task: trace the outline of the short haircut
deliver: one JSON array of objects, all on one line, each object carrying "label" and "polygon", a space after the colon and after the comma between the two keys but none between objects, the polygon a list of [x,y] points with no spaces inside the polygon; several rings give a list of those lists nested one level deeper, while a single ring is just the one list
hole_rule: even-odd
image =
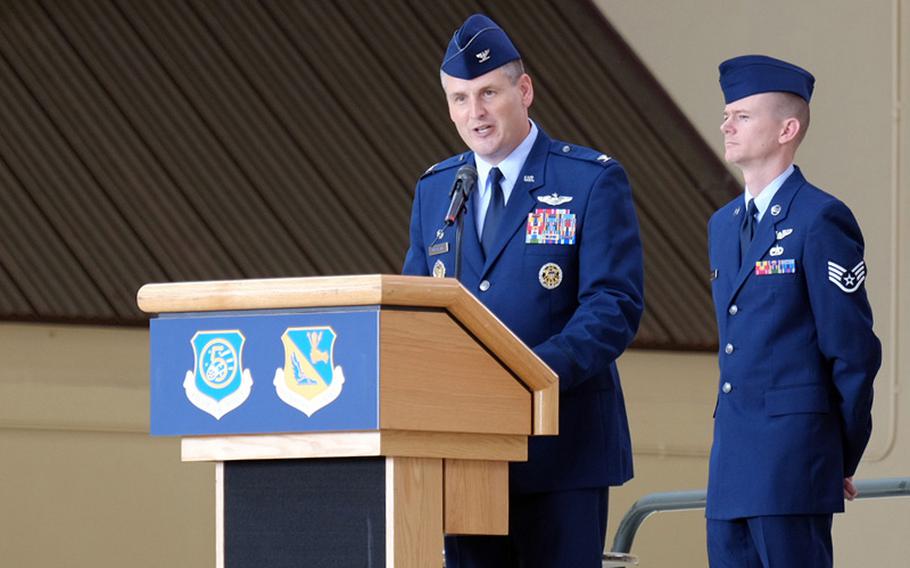
[{"label": "short haircut", "polygon": [[792,93],[780,92],[775,99],[775,112],[781,120],[794,118],[800,123],[800,129],[797,136],[797,143],[801,143],[808,130],[810,121],[810,108],[808,103],[801,97]]},{"label": "short haircut", "polygon": [[519,79],[525,72],[525,68],[521,59],[516,59],[501,66],[512,84],[516,84]]},{"label": "short haircut", "polygon": [[[525,74],[525,68],[521,59],[517,59],[504,64],[496,69],[502,69],[505,73],[511,84],[515,85],[522,75]],[[440,69],[440,80],[444,88],[444,82],[445,72]]]}]

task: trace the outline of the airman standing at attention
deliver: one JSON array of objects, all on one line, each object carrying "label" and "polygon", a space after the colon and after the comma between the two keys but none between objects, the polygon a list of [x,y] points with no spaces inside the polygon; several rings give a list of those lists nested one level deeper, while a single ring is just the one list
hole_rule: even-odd
[{"label": "airman standing at attention", "polygon": [[873,332],[873,319],[864,284],[867,277],[863,238],[855,218],[844,203],[809,183],[793,161],[809,125],[809,105],[815,78],[801,67],[762,55],[731,58],[720,65],[720,81],[726,102],[722,125],[726,160],[742,170],[747,191],[714,214],[709,223],[709,253],[719,337],[719,378],[707,497],[707,549],[711,567],[815,568],[832,566],[831,515],[844,510],[844,500],[856,496],[852,478],[871,434],[872,383],[881,362],[881,344]]}]

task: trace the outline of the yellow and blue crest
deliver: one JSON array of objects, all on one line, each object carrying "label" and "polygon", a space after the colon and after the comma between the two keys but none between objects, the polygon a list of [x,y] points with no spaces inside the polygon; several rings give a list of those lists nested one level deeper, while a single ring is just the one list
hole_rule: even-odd
[{"label": "yellow and blue crest", "polygon": [[328,326],[287,328],[281,337],[285,351],[284,366],[277,369],[273,382],[279,397],[284,402],[309,416],[333,401],[341,394],[344,382],[343,369],[334,363],[334,348],[337,336],[334,330]]},{"label": "yellow and blue crest", "polygon": [[194,369],[186,373],[183,386],[190,402],[198,408],[219,419],[242,404],[249,396],[253,382],[249,370],[242,368],[242,356],[245,337],[239,330],[197,331],[190,341],[194,352]]}]

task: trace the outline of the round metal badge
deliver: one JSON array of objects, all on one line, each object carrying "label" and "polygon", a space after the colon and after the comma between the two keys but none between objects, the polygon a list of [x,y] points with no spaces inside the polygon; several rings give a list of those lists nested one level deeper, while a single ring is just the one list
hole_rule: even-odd
[{"label": "round metal badge", "polygon": [[545,288],[549,290],[554,289],[560,285],[562,281],[563,275],[562,269],[556,264],[551,262],[545,264],[540,268],[538,276],[540,284]]},{"label": "round metal badge", "polygon": [[771,215],[774,216],[778,216],[781,212],[781,207],[779,204],[775,204],[771,209]]},{"label": "round metal badge", "polygon": [[438,258],[433,267],[432,276],[438,278],[444,278],[446,274],[446,269],[444,263],[440,260]]}]

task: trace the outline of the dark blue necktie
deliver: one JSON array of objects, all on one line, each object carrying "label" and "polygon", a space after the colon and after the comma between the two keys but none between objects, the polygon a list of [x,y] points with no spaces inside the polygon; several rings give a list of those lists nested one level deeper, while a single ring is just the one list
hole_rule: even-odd
[{"label": "dark blue necktie", "polygon": [[504,208],[504,195],[501,187],[502,173],[498,168],[492,168],[489,173],[490,185],[491,191],[490,202],[487,209],[482,232],[481,243],[485,256],[489,256],[491,250],[501,221]]},{"label": "dark blue necktie", "polygon": [[741,265],[745,262],[746,256],[754,236],[755,226],[757,222],[756,218],[757,214],[757,207],[754,199],[750,201],[748,208],[741,225],[740,237],[741,259]]}]

